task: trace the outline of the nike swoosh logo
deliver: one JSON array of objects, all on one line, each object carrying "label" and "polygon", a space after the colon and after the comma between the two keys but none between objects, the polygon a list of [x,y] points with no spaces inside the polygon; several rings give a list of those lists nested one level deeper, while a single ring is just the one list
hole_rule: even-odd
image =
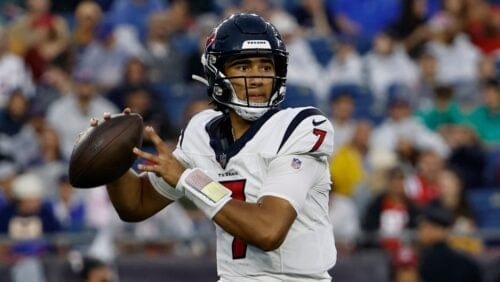
[{"label": "nike swoosh logo", "polygon": [[312,123],[314,127],[315,126],[318,126],[325,122],[326,122],[326,118],[325,120],[317,121],[313,119]]}]

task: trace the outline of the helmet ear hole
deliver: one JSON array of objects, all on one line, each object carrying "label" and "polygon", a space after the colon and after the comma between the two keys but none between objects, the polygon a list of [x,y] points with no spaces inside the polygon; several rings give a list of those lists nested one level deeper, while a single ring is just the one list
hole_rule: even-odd
[{"label": "helmet ear hole", "polygon": [[221,86],[221,84],[227,84],[224,82],[218,82],[214,84],[214,87],[213,94],[216,98],[215,101],[231,101],[232,97],[232,87],[229,86],[229,88],[227,85]]}]

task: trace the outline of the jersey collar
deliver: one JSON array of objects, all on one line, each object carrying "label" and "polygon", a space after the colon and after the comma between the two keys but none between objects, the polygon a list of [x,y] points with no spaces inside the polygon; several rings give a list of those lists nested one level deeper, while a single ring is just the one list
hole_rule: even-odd
[{"label": "jersey collar", "polygon": [[206,126],[206,130],[210,138],[210,145],[214,151],[217,161],[221,166],[224,169],[231,158],[237,154],[245,145],[249,141],[256,135],[258,131],[268,119],[270,119],[280,109],[270,109],[261,117],[252,123],[247,131],[238,140],[234,141],[232,136],[229,116],[225,114],[213,118]]}]

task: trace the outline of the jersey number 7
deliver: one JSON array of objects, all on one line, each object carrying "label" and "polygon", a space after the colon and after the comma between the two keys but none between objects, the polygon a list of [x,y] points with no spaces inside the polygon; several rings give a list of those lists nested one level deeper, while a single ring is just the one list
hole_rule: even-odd
[{"label": "jersey number 7", "polygon": [[[246,182],[246,180],[241,180],[227,181],[219,182],[224,186],[232,191],[232,198],[238,200],[245,201],[245,195],[244,191]],[[232,244],[232,253],[233,259],[241,259],[246,257],[247,243],[241,239],[234,238]]]},{"label": "jersey number 7", "polygon": [[325,130],[321,130],[321,129],[314,128],[313,130],[313,134],[319,136],[318,140],[316,142],[313,147],[310,151],[311,152],[317,151],[319,147],[320,147],[324,140],[327,133]]}]

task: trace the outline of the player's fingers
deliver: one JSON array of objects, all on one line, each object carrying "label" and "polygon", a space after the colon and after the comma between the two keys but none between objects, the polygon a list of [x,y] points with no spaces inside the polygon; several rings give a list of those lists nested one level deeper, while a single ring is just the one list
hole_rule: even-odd
[{"label": "player's fingers", "polygon": [[131,113],[131,109],[128,107],[126,107],[123,111],[123,113],[128,115],[129,114]]},{"label": "player's fingers", "polygon": [[153,128],[154,127],[148,126],[145,129],[145,130],[148,135],[148,136],[153,143],[156,147],[159,152],[163,152],[168,149],[162,139],[158,136]]},{"label": "player's fingers", "polygon": [[106,121],[111,119],[111,114],[109,112],[105,112],[103,115],[104,120]]},{"label": "player's fingers", "polygon": [[153,154],[145,152],[135,147],[134,147],[133,151],[137,156],[141,158],[155,163],[159,163],[160,161],[159,157]]},{"label": "player's fingers", "polygon": [[93,117],[93,118],[90,119],[90,126],[94,127],[98,126],[98,119],[97,119]]},{"label": "player's fingers", "polygon": [[139,170],[147,172],[152,172],[159,173],[159,166],[157,165],[151,165],[139,164],[138,167]]}]

